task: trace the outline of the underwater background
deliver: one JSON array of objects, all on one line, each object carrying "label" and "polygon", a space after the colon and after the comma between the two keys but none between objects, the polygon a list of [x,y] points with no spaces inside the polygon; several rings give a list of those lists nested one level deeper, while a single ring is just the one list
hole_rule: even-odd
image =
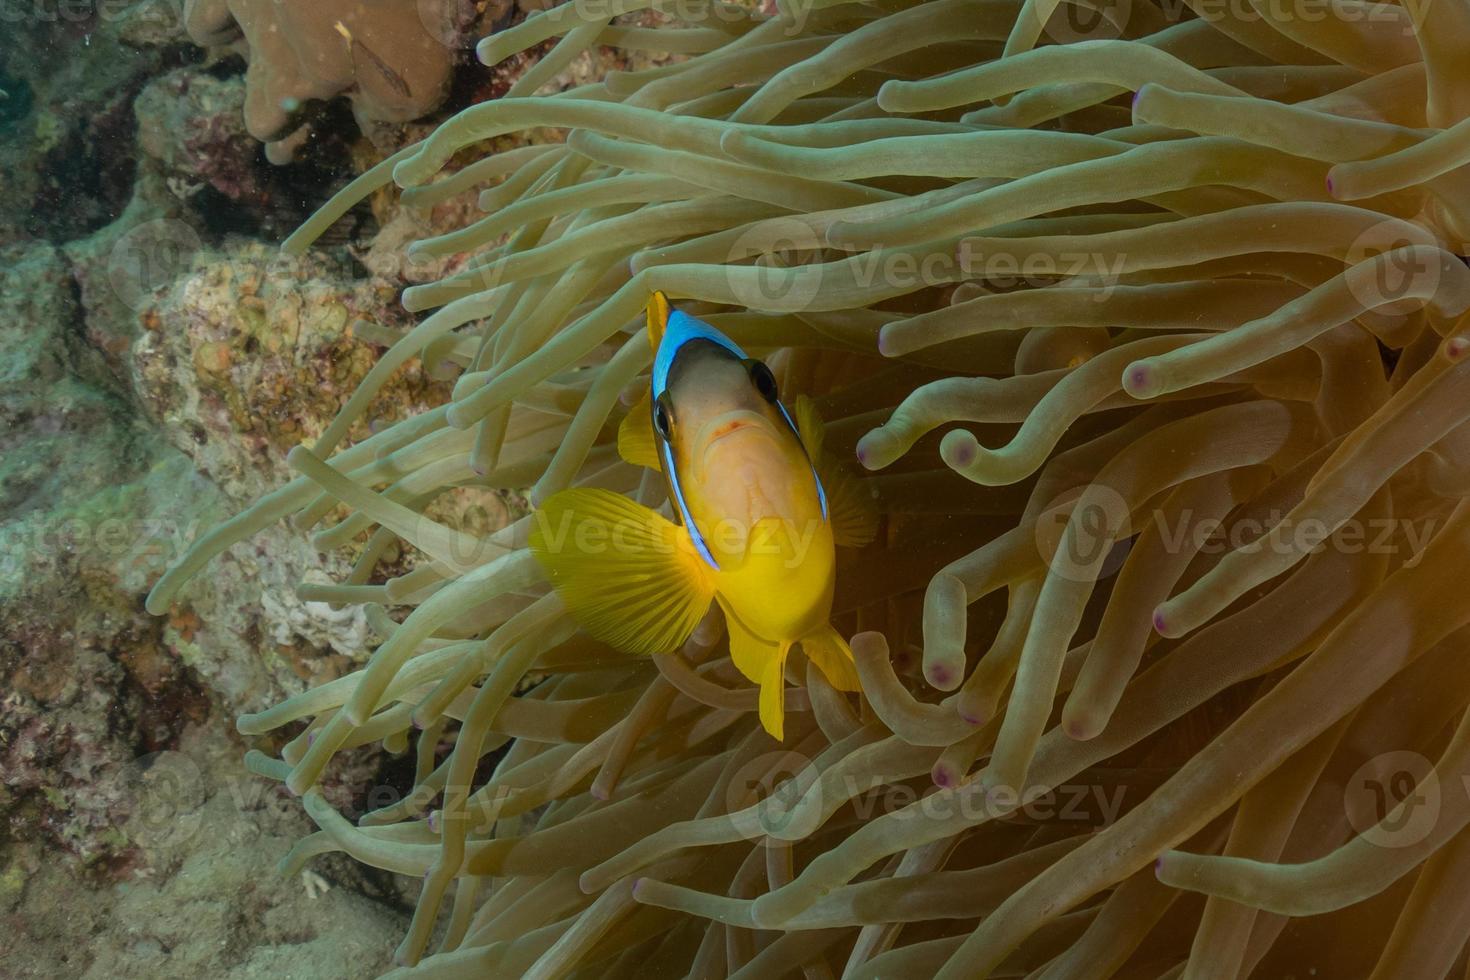
[{"label": "underwater background", "polygon": [[[312,0],[0,0],[0,920],[0,977],[972,977],[1394,980],[1470,976],[1470,631],[1462,574],[1470,555],[1470,6],[1463,0],[852,0]],[[713,614],[651,659],[601,633],[533,527],[589,488],[644,510],[666,505],[670,484],[638,444],[654,423],[643,307],[656,289],[768,363],[760,377],[802,413],[801,446],[843,520],[866,526],[834,551],[833,646],[802,645],[764,677],[786,700],[768,715],[728,621]]]},{"label": "underwater background", "polygon": [[[356,88],[350,76],[320,90],[289,161],[272,162],[265,142],[246,127],[248,45],[225,6],[167,0],[5,2],[0,7],[0,696],[0,977],[366,977],[384,970],[413,900],[395,878],[335,857],[284,879],[273,866],[311,825],[290,793],[245,772],[234,716],[341,674],[366,654],[363,617],[298,600],[291,583],[332,569],[300,536],[279,528],[215,565],[164,618],[143,611],[145,591],[195,537],[286,479],[285,451],[325,425],[382,348],[351,333],[354,320],[403,324],[398,290],[434,270],[407,268],[399,246],[442,225],[434,215],[407,213],[386,195],[354,211],[330,242],[297,264],[279,260],[279,241],[364,165],[422,135],[435,114],[505,90],[504,74],[471,69],[473,38],[525,14],[512,4],[402,4],[362,33],[406,32],[439,52],[420,103],[359,110],[338,92]],[[444,400],[448,386],[415,367],[395,382],[374,407],[385,421]],[[373,786],[395,781],[367,756],[342,774],[339,792],[366,807]],[[489,494],[462,514],[466,526],[495,529],[522,503],[515,494]],[[356,23],[355,4],[326,3],[327,23]],[[382,45],[403,66],[424,62],[415,50]],[[597,70],[591,58],[569,70],[567,79]]]}]

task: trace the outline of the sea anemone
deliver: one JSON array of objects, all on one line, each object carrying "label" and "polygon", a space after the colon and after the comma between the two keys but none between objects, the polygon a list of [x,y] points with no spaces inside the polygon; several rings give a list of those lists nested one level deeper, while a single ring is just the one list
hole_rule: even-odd
[{"label": "sea anemone", "polygon": [[[406,306],[428,314],[396,341],[318,441],[289,455],[300,477],[200,541],[148,598],[159,613],[212,555],[281,518],[361,555],[342,584],[301,586],[315,600],[364,606],[383,640],[364,669],[239,720],[247,736],[306,722],[275,758],[252,752],[252,768],[287,784],[319,827],[284,864],[333,850],[424,882],[395,976],[937,976],[1440,977],[1464,959],[1470,872],[1470,612],[1458,576],[1469,565],[1470,273],[1459,254],[1470,224],[1470,6],[1462,0],[1217,5],[989,0],[788,4],[769,18],[713,0],[690,0],[656,30],[617,21],[651,0],[557,6],[481,43],[486,64],[556,39],[507,97],[471,108],[355,181],[286,244],[297,252],[364,195],[394,181],[415,206],[484,188],[479,222],[412,247],[419,256],[465,256],[451,277],[405,291]],[[425,508],[462,487],[607,488],[657,505],[663,485],[616,455],[616,429],[650,361],[640,312],[655,288],[762,355],[828,419],[828,448],[856,455],[882,516],[878,541],[841,557],[834,622],[851,640],[864,690],[843,695],[808,665],[790,664],[785,743],[770,740],[714,626],[651,661],[620,654],[579,632],[524,545],[533,515],[483,537],[435,522]],[[354,825],[327,803],[318,782],[336,752],[373,743],[418,756],[414,790]],[[345,447],[345,436],[389,375],[414,356],[463,368],[451,403]],[[660,50],[688,57],[545,97],[534,92],[593,44]],[[542,128],[566,139],[473,159],[470,148],[505,133]],[[385,580],[377,563],[401,544],[417,567]]]}]

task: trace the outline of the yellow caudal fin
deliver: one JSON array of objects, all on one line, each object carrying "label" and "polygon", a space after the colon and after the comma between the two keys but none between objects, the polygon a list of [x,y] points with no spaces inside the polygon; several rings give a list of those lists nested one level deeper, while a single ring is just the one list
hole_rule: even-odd
[{"label": "yellow caudal fin", "polygon": [[802,395],[796,402],[796,419],[799,435],[815,467],[827,495],[829,518],[836,544],[849,547],[864,547],[875,538],[877,525],[877,511],[866,481],[854,475],[849,468],[823,452],[825,428],[812,400]]},{"label": "yellow caudal fin", "polygon": [[711,577],[684,530],[660,515],[616,493],[604,489],[578,488],[554,493],[533,516],[529,542],[532,553],[570,612],[591,636],[627,653],[664,654],[680,647],[704,615],[714,593]]},{"label": "yellow caudal fin", "polygon": [[629,411],[619,426],[617,445],[619,454],[626,462],[656,470],[661,470],[661,463],[652,427],[651,410],[651,394],[647,392]]},{"label": "yellow caudal fin", "polygon": [[834,628],[828,625],[800,639],[802,650],[810,660],[816,664],[833,687],[840,691],[854,692],[861,690],[852,652],[848,644]]},{"label": "yellow caudal fin", "polygon": [[784,737],[784,664],[790,645],[768,641],[755,635],[725,606],[726,621],[732,661],[744,676],[760,687],[759,708],[762,725],[766,731],[779,741]]},{"label": "yellow caudal fin", "polygon": [[650,295],[646,305],[646,320],[648,336],[651,350],[656,352],[662,340],[671,312],[671,305],[666,295],[661,291],[653,291]]}]

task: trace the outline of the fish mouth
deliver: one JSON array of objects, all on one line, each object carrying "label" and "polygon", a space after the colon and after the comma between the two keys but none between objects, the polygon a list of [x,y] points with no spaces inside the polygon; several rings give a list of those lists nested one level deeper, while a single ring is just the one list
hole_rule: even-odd
[{"label": "fish mouth", "polygon": [[719,443],[733,436],[750,433],[767,441],[774,446],[779,445],[779,441],[768,419],[754,411],[742,409],[725,413],[705,423],[698,433],[696,445],[702,446],[698,458],[701,478],[713,461],[712,454]]},{"label": "fish mouth", "polygon": [[722,415],[706,423],[698,436],[706,451],[717,442],[737,433],[753,429],[773,438],[769,421],[761,414],[748,410],[737,410]]}]

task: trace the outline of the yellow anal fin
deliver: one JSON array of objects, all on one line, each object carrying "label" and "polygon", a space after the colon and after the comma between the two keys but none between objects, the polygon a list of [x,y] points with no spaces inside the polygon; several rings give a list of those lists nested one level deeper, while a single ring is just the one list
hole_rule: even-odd
[{"label": "yellow anal fin", "polygon": [[647,392],[631,409],[619,425],[617,445],[619,454],[626,462],[656,470],[661,470],[658,446],[653,432],[651,414],[651,394]]},{"label": "yellow anal fin", "polygon": [[759,707],[760,719],[764,729],[779,741],[784,737],[784,664],[791,644],[771,642],[754,635],[723,602],[725,610],[732,660],[743,676],[760,686]]},{"label": "yellow anal fin", "polygon": [[862,690],[850,646],[832,626],[828,625],[803,637],[800,642],[803,651],[810,660],[817,665],[829,682],[839,691],[855,692]]},{"label": "yellow anal fin", "polygon": [[529,543],[533,554],[572,615],[592,637],[626,652],[645,654],[667,653],[676,649],[686,640],[706,611],[714,593],[712,580],[684,530],[660,515],[616,493],[604,489],[576,488],[553,494],[533,516]]},{"label": "yellow anal fin", "polygon": [[853,474],[851,470],[824,451],[824,425],[811,399],[802,395],[796,402],[796,420],[799,434],[827,495],[828,515],[836,545],[861,548],[872,542],[876,534],[877,510],[867,482]]}]

